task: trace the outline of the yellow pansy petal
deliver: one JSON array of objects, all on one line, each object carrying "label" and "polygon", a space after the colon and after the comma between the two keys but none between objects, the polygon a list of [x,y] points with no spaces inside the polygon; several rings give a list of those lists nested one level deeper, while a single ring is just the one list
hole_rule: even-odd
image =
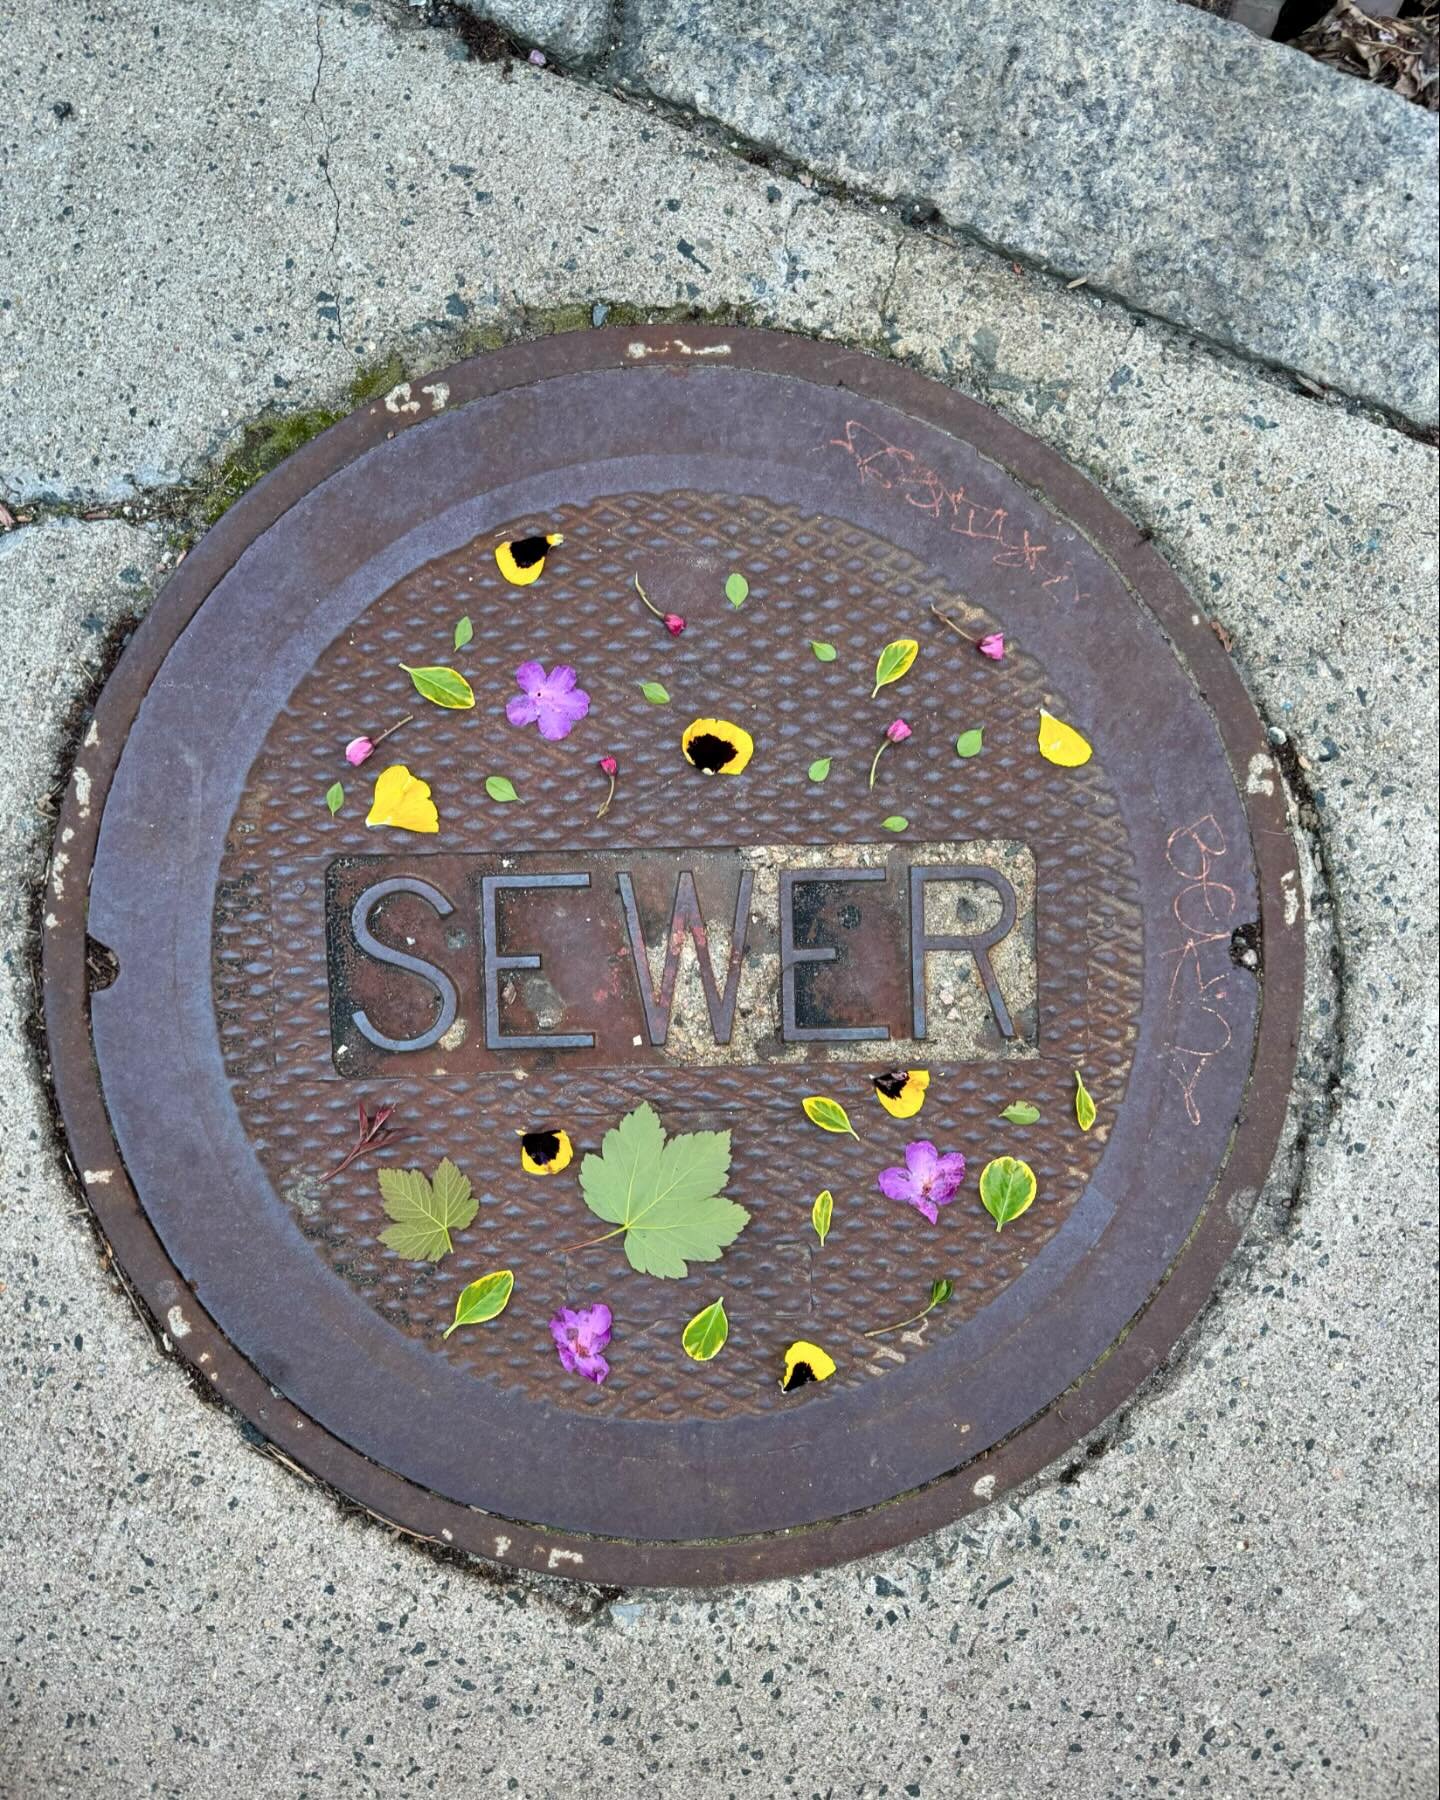
[{"label": "yellow pansy petal", "polygon": [[411,774],[406,765],[391,765],[377,777],[371,809],[366,818],[367,827],[384,826],[420,833],[437,833],[439,828],[437,809],[430,797],[431,791],[429,785]]},{"label": "yellow pansy petal", "polygon": [[494,553],[498,568],[506,581],[512,585],[525,586],[534,583],[543,571],[547,550],[564,542],[562,533],[553,533],[542,535],[533,535],[496,544]]},{"label": "yellow pansy petal", "polygon": [[1092,755],[1092,748],[1088,741],[1075,729],[1041,709],[1038,736],[1038,745],[1041,755],[1053,764],[1063,767],[1078,767],[1088,762]]},{"label": "yellow pansy petal", "polygon": [[753,739],[746,730],[728,721],[703,717],[692,722],[682,734],[682,750],[690,763],[707,774],[737,775],[748,765],[754,750]]},{"label": "yellow pansy petal", "polygon": [[818,1345],[799,1339],[790,1345],[785,1354],[783,1371],[780,1383],[782,1391],[789,1392],[811,1381],[820,1382],[834,1374],[836,1367],[834,1360]]},{"label": "yellow pansy petal", "polygon": [[521,1164],[524,1171],[533,1175],[550,1175],[562,1170],[572,1161],[573,1147],[566,1131],[546,1128],[518,1134],[521,1139]]},{"label": "yellow pansy petal", "polygon": [[922,1109],[930,1078],[927,1070],[894,1070],[872,1079],[877,1099],[884,1109],[894,1117],[902,1119],[912,1117]]}]

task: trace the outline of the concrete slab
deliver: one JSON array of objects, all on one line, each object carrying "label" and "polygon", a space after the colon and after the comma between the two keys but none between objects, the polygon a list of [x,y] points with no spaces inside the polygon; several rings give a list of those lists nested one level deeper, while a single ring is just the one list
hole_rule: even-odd
[{"label": "concrete slab", "polygon": [[612,21],[611,0],[459,0],[464,10],[479,19],[492,21],[525,44],[534,44],[561,60],[579,62],[595,57],[609,46]]}]

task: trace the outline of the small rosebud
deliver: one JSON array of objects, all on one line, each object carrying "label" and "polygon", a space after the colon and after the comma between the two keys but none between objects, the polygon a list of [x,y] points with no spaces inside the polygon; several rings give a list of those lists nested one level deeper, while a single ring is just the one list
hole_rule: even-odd
[{"label": "small rosebud", "polygon": [[374,742],[366,736],[360,736],[350,741],[345,748],[345,758],[350,765],[357,767],[370,757],[375,747]]},{"label": "small rosebud", "polygon": [[907,739],[912,733],[911,727],[902,718],[898,718],[887,727],[885,735],[889,742],[898,743]]},{"label": "small rosebud", "polygon": [[664,615],[663,621],[667,630],[672,636],[677,637],[682,634],[686,626],[686,622],[680,615],[673,613],[668,613]]},{"label": "small rosebud", "polygon": [[1005,654],[1005,641],[1003,633],[995,632],[982,638],[977,645],[979,653],[992,660],[1001,661]]},{"label": "small rosebud", "polygon": [[613,778],[618,772],[618,763],[615,757],[608,755],[599,759],[598,766],[602,773]]}]

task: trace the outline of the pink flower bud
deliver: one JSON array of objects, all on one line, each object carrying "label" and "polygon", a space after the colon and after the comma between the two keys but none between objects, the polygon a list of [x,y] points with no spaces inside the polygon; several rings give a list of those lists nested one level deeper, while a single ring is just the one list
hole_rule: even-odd
[{"label": "pink flower bud", "polygon": [[598,766],[602,773],[613,778],[618,772],[618,762],[614,756],[607,755],[598,760]]},{"label": "pink flower bud", "polygon": [[357,767],[370,757],[374,750],[375,746],[372,740],[364,735],[350,741],[345,748],[345,758],[350,765]]},{"label": "pink flower bud", "polygon": [[902,718],[898,718],[887,727],[885,735],[889,742],[898,743],[907,739],[912,733],[911,727]]},{"label": "pink flower bud", "polygon": [[987,635],[978,641],[977,648],[979,653],[990,659],[998,661],[1003,659],[1005,652],[1005,641],[1003,633],[998,632]]},{"label": "pink flower bud", "polygon": [[673,613],[666,613],[663,620],[667,630],[672,636],[677,637],[685,630],[686,622],[680,615]]}]

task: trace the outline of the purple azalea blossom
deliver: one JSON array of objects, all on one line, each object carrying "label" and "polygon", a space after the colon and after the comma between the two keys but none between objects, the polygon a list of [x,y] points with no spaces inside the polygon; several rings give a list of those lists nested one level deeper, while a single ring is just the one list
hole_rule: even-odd
[{"label": "purple azalea blossom", "polygon": [[542,662],[532,661],[521,664],[514,673],[522,692],[508,700],[505,714],[512,725],[538,724],[540,735],[548,740],[560,740],[567,736],[575,724],[589,712],[590,696],[576,685],[576,671],[568,665],[558,665],[547,675]]},{"label": "purple azalea blossom", "polygon": [[562,1365],[567,1372],[578,1374],[598,1385],[604,1382],[609,1372],[608,1362],[601,1353],[611,1340],[612,1310],[602,1302],[577,1309],[562,1308],[548,1323]]},{"label": "purple azalea blossom", "polygon": [[931,1141],[919,1140],[908,1144],[905,1153],[906,1168],[893,1167],[883,1170],[878,1177],[878,1186],[888,1197],[911,1204],[933,1224],[938,1222],[938,1207],[951,1203],[964,1178],[966,1167],[964,1156],[958,1153],[939,1154]]}]

